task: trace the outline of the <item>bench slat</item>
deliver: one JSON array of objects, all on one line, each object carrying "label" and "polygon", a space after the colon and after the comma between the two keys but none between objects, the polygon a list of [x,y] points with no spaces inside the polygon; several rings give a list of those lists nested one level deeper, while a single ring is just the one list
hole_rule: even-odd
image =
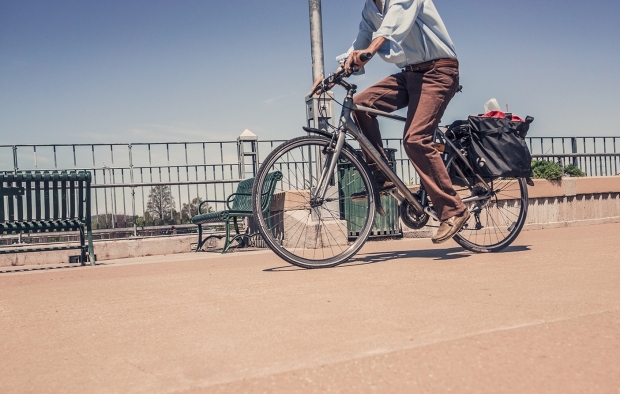
[{"label": "bench slat", "polygon": [[[16,194],[15,196],[16,202],[17,214],[17,218],[20,222],[24,220],[24,212],[23,205],[24,195],[20,194]],[[21,183],[22,183],[20,180],[19,185],[17,182],[16,185],[18,187],[22,187]]]},{"label": "bench slat", "polygon": [[42,214],[41,193],[41,185],[39,181],[35,182],[35,209],[36,213],[35,218],[37,220],[41,220]]},{"label": "bench slat", "polygon": [[43,207],[44,209],[44,219],[46,220],[50,220],[51,216],[50,202],[50,188],[49,181],[45,180],[44,183]]},{"label": "bench slat", "polygon": [[51,180],[52,188],[52,209],[53,219],[57,221],[60,217],[59,212],[60,214],[59,203],[59,191],[57,178],[57,174],[53,174],[52,181]]},{"label": "bench slat", "polygon": [[75,181],[73,175],[70,182],[70,210],[69,214],[72,219],[76,217],[75,202]]},{"label": "bench slat", "polygon": [[61,217],[63,220],[67,219],[67,181],[62,179],[61,184]]},{"label": "bench slat", "polygon": [[27,218],[32,218],[32,196],[31,183],[30,181],[26,181],[25,186],[26,210],[26,214]]},{"label": "bench slat", "polygon": [[82,218],[83,216],[84,218],[84,205],[83,200],[84,202],[84,181],[80,179],[78,183],[78,217]]},{"label": "bench slat", "polygon": [[[8,220],[10,221],[14,221],[15,219],[14,199],[14,197],[10,195],[8,197],[7,195],[8,207]],[[10,188],[13,187],[12,182],[8,182],[6,187]]]}]

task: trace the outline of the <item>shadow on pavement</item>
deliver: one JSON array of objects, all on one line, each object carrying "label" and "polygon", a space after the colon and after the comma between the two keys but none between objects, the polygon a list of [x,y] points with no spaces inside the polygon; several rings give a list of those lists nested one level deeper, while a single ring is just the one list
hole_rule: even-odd
[{"label": "shadow on pavement", "polygon": [[[332,268],[344,268],[385,262],[396,259],[403,258],[424,258],[438,260],[452,260],[466,258],[470,257],[473,253],[466,250],[460,247],[455,247],[444,249],[426,249],[393,251],[373,253],[368,253],[354,257],[345,263]],[[275,272],[292,271],[307,270],[291,265],[269,268],[262,271],[266,272]],[[525,245],[519,245],[515,246],[510,246],[498,253],[521,252],[530,250],[529,246]]]}]

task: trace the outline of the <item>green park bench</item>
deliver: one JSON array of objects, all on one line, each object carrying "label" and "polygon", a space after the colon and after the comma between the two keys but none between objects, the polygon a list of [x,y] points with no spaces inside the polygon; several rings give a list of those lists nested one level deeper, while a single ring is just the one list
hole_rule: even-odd
[{"label": "green park bench", "polygon": [[[199,214],[192,218],[192,223],[198,224],[198,243],[196,248],[196,252],[200,251],[205,242],[212,238],[225,239],[225,241],[222,253],[227,252],[233,242],[237,241],[240,247],[247,246],[247,240],[259,233],[250,233],[248,227],[245,233],[240,233],[238,220],[253,216],[251,196],[254,181],[254,177],[240,182],[239,182],[236,192],[228,196],[227,200],[208,200],[202,201],[198,208]],[[282,179],[282,172],[276,171],[268,174],[262,193],[269,198],[263,198],[264,204],[262,208],[263,213],[267,213],[270,210],[271,202],[275,189],[276,183]],[[214,234],[203,239],[203,235],[202,224],[224,223],[225,227],[225,235]],[[228,209],[216,212],[200,213],[203,205],[216,202],[225,203]],[[236,233],[231,237],[231,231],[230,226],[232,222]]]},{"label": "green park bench", "polygon": [[31,247],[9,248],[0,248],[0,254],[79,249],[82,266],[88,259],[91,265],[95,265],[95,258],[92,240],[91,215],[91,173],[86,171],[62,171],[40,172],[28,172],[0,174],[0,234],[42,233],[74,231],[79,231],[80,239],[80,245],[45,246],[38,247],[33,243]]}]

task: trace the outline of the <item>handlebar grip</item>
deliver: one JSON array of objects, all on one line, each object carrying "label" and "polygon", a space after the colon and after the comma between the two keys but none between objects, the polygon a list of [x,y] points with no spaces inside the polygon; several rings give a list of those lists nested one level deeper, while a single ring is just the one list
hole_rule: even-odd
[{"label": "handlebar grip", "polygon": [[362,54],[360,57],[361,60],[365,62],[371,59],[374,56],[369,52]]}]

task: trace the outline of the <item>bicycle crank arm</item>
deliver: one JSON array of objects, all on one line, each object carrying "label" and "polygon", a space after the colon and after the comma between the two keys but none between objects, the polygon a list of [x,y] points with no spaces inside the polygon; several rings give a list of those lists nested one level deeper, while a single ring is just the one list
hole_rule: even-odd
[{"label": "bicycle crank arm", "polygon": [[[398,190],[394,188],[395,189],[390,189],[387,193],[398,201],[399,205],[402,205],[405,200],[406,202],[406,199],[400,194]],[[427,207],[423,209],[424,214],[425,213],[435,220],[440,221],[435,211],[429,207]]]}]

